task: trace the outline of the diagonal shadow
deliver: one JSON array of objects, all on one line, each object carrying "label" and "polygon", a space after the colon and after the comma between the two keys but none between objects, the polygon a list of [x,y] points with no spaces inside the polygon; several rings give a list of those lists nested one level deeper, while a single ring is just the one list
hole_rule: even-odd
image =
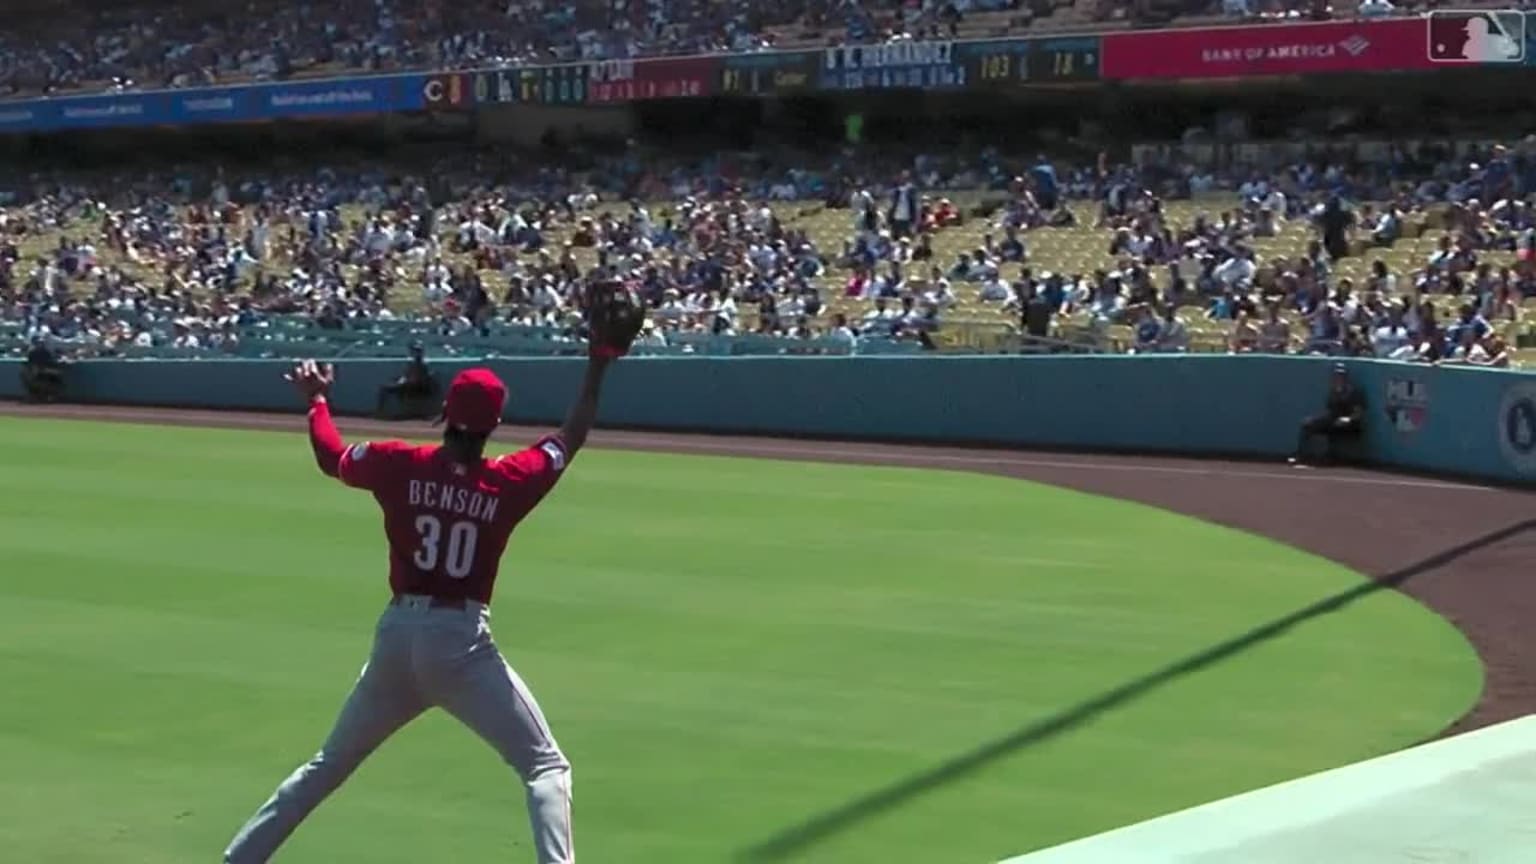
[{"label": "diagonal shadow", "polygon": [[1534,518],[1488,533],[1270,621],[1241,634],[1028,725],[1004,737],[985,744],[917,774],[898,781],[796,824],[741,852],[737,859],[744,862],[769,862],[783,860],[883,812],[903,804],[935,788],[957,780],[1001,758],[1056,737],[1107,712],[1134,701],[1167,684],[1231,658],[1312,619],[1335,612],[1377,592],[1398,588],[1417,576],[1443,566],[1467,554],[1511,538],[1536,527]]}]

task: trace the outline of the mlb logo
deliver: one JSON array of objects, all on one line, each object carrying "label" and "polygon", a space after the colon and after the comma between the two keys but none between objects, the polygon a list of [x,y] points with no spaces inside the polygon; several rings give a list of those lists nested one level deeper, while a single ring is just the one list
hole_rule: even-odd
[{"label": "mlb logo", "polygon": [[1413,433],[1423,427],[1428,419],[1429,397],[1428,389],[1423,382],[1413,379],[1390,379],[1387,384],[1385,395],[1385,412],[1390,428],[1399,433]]},{"label": "mlb logo", "polygon": [[1525,60],[1525,15],[1518,11],[1431,11],[1427,19],[1428,43],[1428,59],[1433,62],[1469,64],[1520,63]]}]

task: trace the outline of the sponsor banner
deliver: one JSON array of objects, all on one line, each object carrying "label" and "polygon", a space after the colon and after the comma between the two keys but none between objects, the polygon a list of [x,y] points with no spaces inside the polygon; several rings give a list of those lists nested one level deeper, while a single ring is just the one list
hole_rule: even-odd
[{"label": "sponsor banner", "polygon": [[1101,76],[1106,79],[1215,78],[1353,72],[1376,72],[1433,69],[1439,65],[1429,56],[1427,18],[1394,18],[1390,19],[1166,30],[1105,35],[1102,39]]},{"label": "sponsor banner", "polygon": [[967,69],[955,51],[956,42],[901,42],[865,45],[846,45],[824,50],[819,82],[821,90],[903,89],[907,88],[938,89],[964,88],[967,84]]},{"label": "sponsor banner", "polygon": [[37,132],[62,130],[248,121],[418,110],[425,105],[425,75],[402,75],[190,89],[0,102],[0,132]]},{"label": "sponsor banner", "polygon": [[474,91],[471,76],[467,73],[441,73],[427,76],[423,85],[423,103],[425,108],[432,110],[466,110],[474,104]]},{"label": "sponsor banner", "polygon": [[590,104],[602,104],[659,99],[688,98],[713,95],[717,88],[721,58],[705,56],[602,61],[591,63],[588,75],[587,97]]},{"label": "sponsor banner", "polygon": [[820,52],[810,51],[791,52],[785,51],[727,55],[720,58],[719,79],[716,91],[722,95],[767,96],[798,92],[816,88],[821,59]]}]

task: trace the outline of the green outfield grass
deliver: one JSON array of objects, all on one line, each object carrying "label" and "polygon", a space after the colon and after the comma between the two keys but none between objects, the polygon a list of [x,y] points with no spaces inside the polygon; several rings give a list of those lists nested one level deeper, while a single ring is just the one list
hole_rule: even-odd
[{"label": "green outfield grass", "polygon": [[[798,824],[1358,582],[1349,570],[1275,543],[1149,508],[1009,480],[957,473],[596,451],[581,454],[564,483],[512,538],[493,618],[504,651],[538,694],[575,766],[577,847],[590,864],[719,862]],[[0,858],[30,864],[209,862],[277,782],[318,745],[365,656],[373,623],[387,596],[380,522],[371,498],[318,475],[302,436],[3,419],[0,423],[0,788]],[[1400,747],[1431,736],[1471,704],[1481,685],[1476,656],[1452,627],[1401,596],[1382,592],[950,783],[829,836],[794,860],[834,862],[983,862]],[[440,715],[428,715],[387,744],[294,838],[279,861],[435,864],[530,860],[520,785],[484,744]]]}]

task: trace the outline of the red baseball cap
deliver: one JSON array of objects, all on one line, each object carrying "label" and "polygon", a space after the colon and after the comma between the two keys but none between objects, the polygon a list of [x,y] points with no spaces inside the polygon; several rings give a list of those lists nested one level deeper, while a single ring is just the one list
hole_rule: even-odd
[{"label": "red baseball cap", "polygon": [[488,434],[499,425],[506,400],[506,387],[496,374],[487,368],[478,367],[463,370],[454,377],[447,393],[442,418],[451,426],[459,427],[476,434]]}]

